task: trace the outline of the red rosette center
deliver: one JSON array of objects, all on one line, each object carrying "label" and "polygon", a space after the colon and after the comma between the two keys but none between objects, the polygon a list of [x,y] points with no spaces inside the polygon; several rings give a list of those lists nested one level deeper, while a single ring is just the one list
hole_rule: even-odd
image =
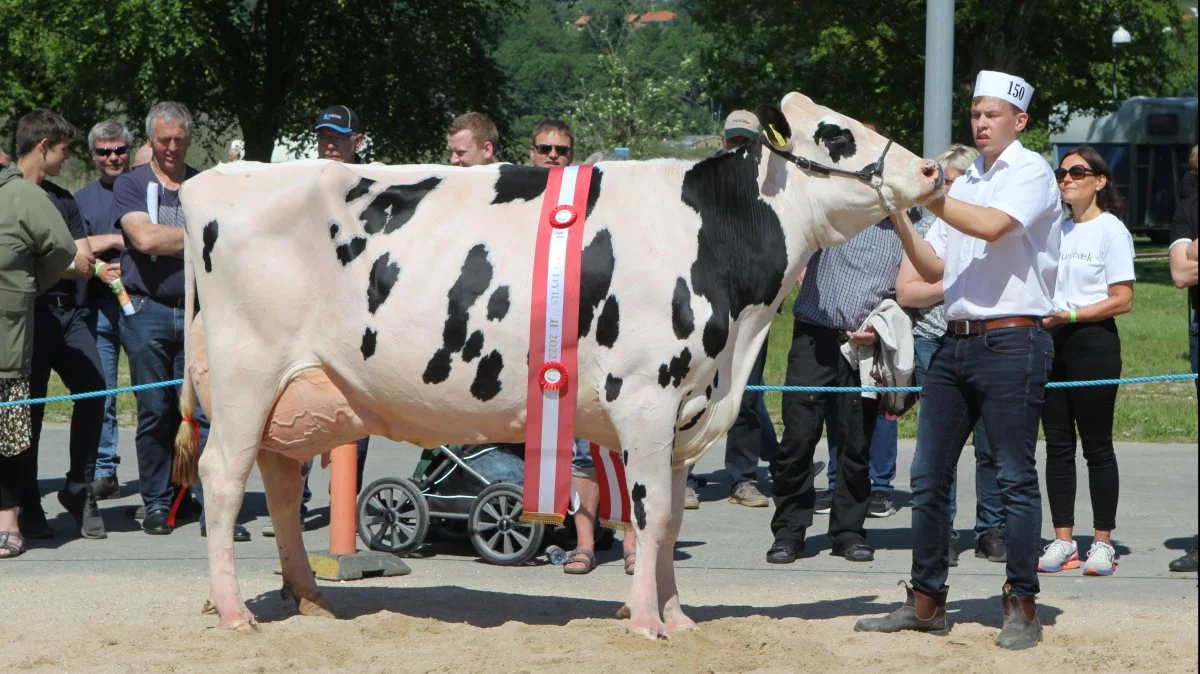
[{"label": "red rosette center", "polygon": [[550,213],[549,222],[553,228],[566,228],[571,226],[577,219],[577,214],[574,208],[568,205],[559,205]]},{"label": "red rosette center", "polygon": [[552,361],[544,363],[539,370],[538,377],[539,384],[543,390],[552,391],[561,389],[566,386],[568,377],[564,366],[560,363]]}]

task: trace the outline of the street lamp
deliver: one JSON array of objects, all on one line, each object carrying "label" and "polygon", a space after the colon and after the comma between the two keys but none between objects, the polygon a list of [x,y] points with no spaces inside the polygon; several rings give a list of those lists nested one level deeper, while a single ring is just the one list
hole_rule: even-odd
[{"label": "street lamp", "polygon": [[1120,25],[1112,34],[1111,39],[1112,48],[1112,62],[1113,66],[1112,73],[1112,84],[1114,101],[1118,101],[1117,66],[1117,50],[1119,46],[1129,44],[1132,40],[1131,34]]}]

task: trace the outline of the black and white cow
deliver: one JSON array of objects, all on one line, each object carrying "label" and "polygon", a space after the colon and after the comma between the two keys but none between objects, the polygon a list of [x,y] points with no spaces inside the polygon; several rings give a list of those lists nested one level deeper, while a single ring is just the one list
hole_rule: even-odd
[{"label": "black and white cow", "polygon": [[[212,430],[199,465],[207,500],[212,605],[226,628],[253,624],[235,578],[231,534],[249,473],[258,459],[279,544],[284,580],[304,614],[329,610],[314,583],[297,523],[302,460],[371,433],[430,447],[444,443],[524,440],[533,248],[548,170],[528,167],[363,166],[303,160],[276,166],[242,162],[208,170],[182,186],[187,230],[188,292],[203,297],[203,319],[189,317],[188,372],[212,420]],[[759,108],[768,140],[737,152],[696,162],[668,160],[600,163],[592,180],[584,241],[579,329],[577,435],[621,451],[633,504],[639,559],[629,600],[631,628],[653,637],[695,625],[680,609],[671,554],[681,523],[686,467],[731,427],[752,363],[778,306],[815,249],[840,244],[887,214],[939,195],[943,183],[937,167],[845,117],[793,92],[777,108]],[[882,175],[843,176],[887,156]],[[179,456],[185,470],[195,455],[185,446]]]}]

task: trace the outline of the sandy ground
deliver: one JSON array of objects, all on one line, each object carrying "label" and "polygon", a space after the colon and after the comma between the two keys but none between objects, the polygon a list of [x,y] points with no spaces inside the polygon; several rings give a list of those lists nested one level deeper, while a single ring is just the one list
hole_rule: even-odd
[{"label": "sandy ground", "polygon": [[[203,578],[151,575],[103,579],[103,589],[81,594],[79,588],[94,584],[97,576],[44,576],[4,594],[5,606],[20,606],[19,619],[7,621],[8,645],[4,652],[10,671],[286,672],[294,671],[431,672],[543,672],[561,668],[643,672],[954,671],[991,672],[1049,671],[1068,664],[1077,671],[1195,672],[1197,667],[1197,619],[1195,610],[1144,610],[1086,601],[1056,601],[1042,608],[1046,639],[1039,648],[1017,653],[1002,652],[993,645],[999,612],[996,598],[952,603],[950,637],[856,634],[851,629],[858,616],[884,611],[893,597],[846,596],[831,589],[785,588],[794,603],[778,606],[692,606],[702,630],[655,642],[625,633],[622,621],[595,616],[611,615],[620,603],[564,594],[534,595],[457,586],[413,586],[412,576],[338,585],[325,590],[345,619],[338,621],[296,616],[278,595],[276,579],[260,575],[242,582],[260,622],[257,635],[247,636],[215,628],[216,619],[198,612],[207,587]],[[617,589],[619,571],[614,562],[602,585]],[[526,571],[548,577],[552,566]]]},{"label": "sandy ground", "polygon": [[[1112,578],[1087,578],[1075,572],[1042,577],[1039,601],[1046,639],[1037,649],[1011,654],[992,645],[1000,624],[999,594],[1005,566],[975,558],[968,549],[949,577],[951,636],[855,634],[857,618],[889,612],[904,598],[897,581],[908,577],[911,541],[909,508],[888,519],[867,520],[868,538],[877,548],[875,563],[853,564],[831,556],[822,518],[810,532],[808,554],[792,566],[767,565],[761,557],[770,543],[770,508],[751,509],[727,503],[720,452],[707,453],[696,470],[710,479],[700,511],[688,511],[675,557],[683,604],[702,629],[657,642],[627,633],[613,616],[630,589],[617,548],[599,553],[600,566],[589,576],[568,576],[544,561],[514,569],[481,563],[468,546],[430,545],[408,561],[411,575],[320,585],[343,620],[297,617],[291,602],[280,599],[274,541],[261,535],[266,509],[255,473],[241,514],[254,538],[235,547],[241,589],[260,624],[255,636],[218,630],[215,617],[199,613],[208,592],[206,549],[194,520],[167,537],[147,536],[124,513],[139,502],[133,468],[122,468],[127,497],[100,503],[110,533],[106,540],[86,541],[71,535],[72,521],[53,498],[66,462],[66,428],[48,428],[42,446],[43,503],[59,535],[16,560],[0,562],[0,601],[4,602],[6,641],[0,671],[41,672],[543,672],[549,671],[678,672],[933,671],[1008,672],[1046,671],[1197,672],[1199,593],[1196,574],[1171,574],[1165,565],[1190,544],[1197,527],[1197,455],[1195,445],[1123,445],[1121,502],[1117,538],[1121,566]],[[372,441],[367,478],[410,474],[417,454]],[[971,546],[972,464],[963,460],[960,470],[962,548]],[[326,472],[312,475],[317,524],[326,517]],[[1091,522],[1083,461],[1076,521]],[[325,547],[329,529],[322,527],[304,534],[310,550]],[[132,433],[122,433],[122,452],[133,462]],[[911,460],[911,443],[901,443],[901,467]],[[902,502],[907,490],[906,469],[896,482]],[[1091,540],[1080,530],[1081,553]]]}]

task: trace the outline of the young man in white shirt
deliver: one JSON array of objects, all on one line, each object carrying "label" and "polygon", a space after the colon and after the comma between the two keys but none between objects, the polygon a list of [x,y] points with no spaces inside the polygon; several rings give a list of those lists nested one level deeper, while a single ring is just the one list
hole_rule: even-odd
[{"label": "young man in white shirt", "polygon": [[981,415],[996,458],[1006,524],[1007,582],[1003,588],[1004,623],[996,644],[1009,650],[1036,646],[1042,635],[1034,599],[1039,590],[1036,568],[1041,505],[1035,453],[1039,420],[1053,354],[1052,339],[1039,318],[1051,314],[1058,256],[1060,208],[1059,192],[1050,165],[1016,140],[1028,121],[1027,109],[1033,90],[1022,78],[992,71],[981,71],[977,77],[971,114],[972,134],[982,157],[953,185],[949,195],[927,205],[939,219],[922,240],[903,213],[892,216],[907,255],[926,282],[943,281],[948,329],[945,344],[932,358],[923,386],[917,450],[912,469],[914,543],[911,587],[905,605],[885,617],[858,621],[857,631],[893,632],[903,630],[945,633],[949,534],[947,526],[950,481],[964,443]]}]

